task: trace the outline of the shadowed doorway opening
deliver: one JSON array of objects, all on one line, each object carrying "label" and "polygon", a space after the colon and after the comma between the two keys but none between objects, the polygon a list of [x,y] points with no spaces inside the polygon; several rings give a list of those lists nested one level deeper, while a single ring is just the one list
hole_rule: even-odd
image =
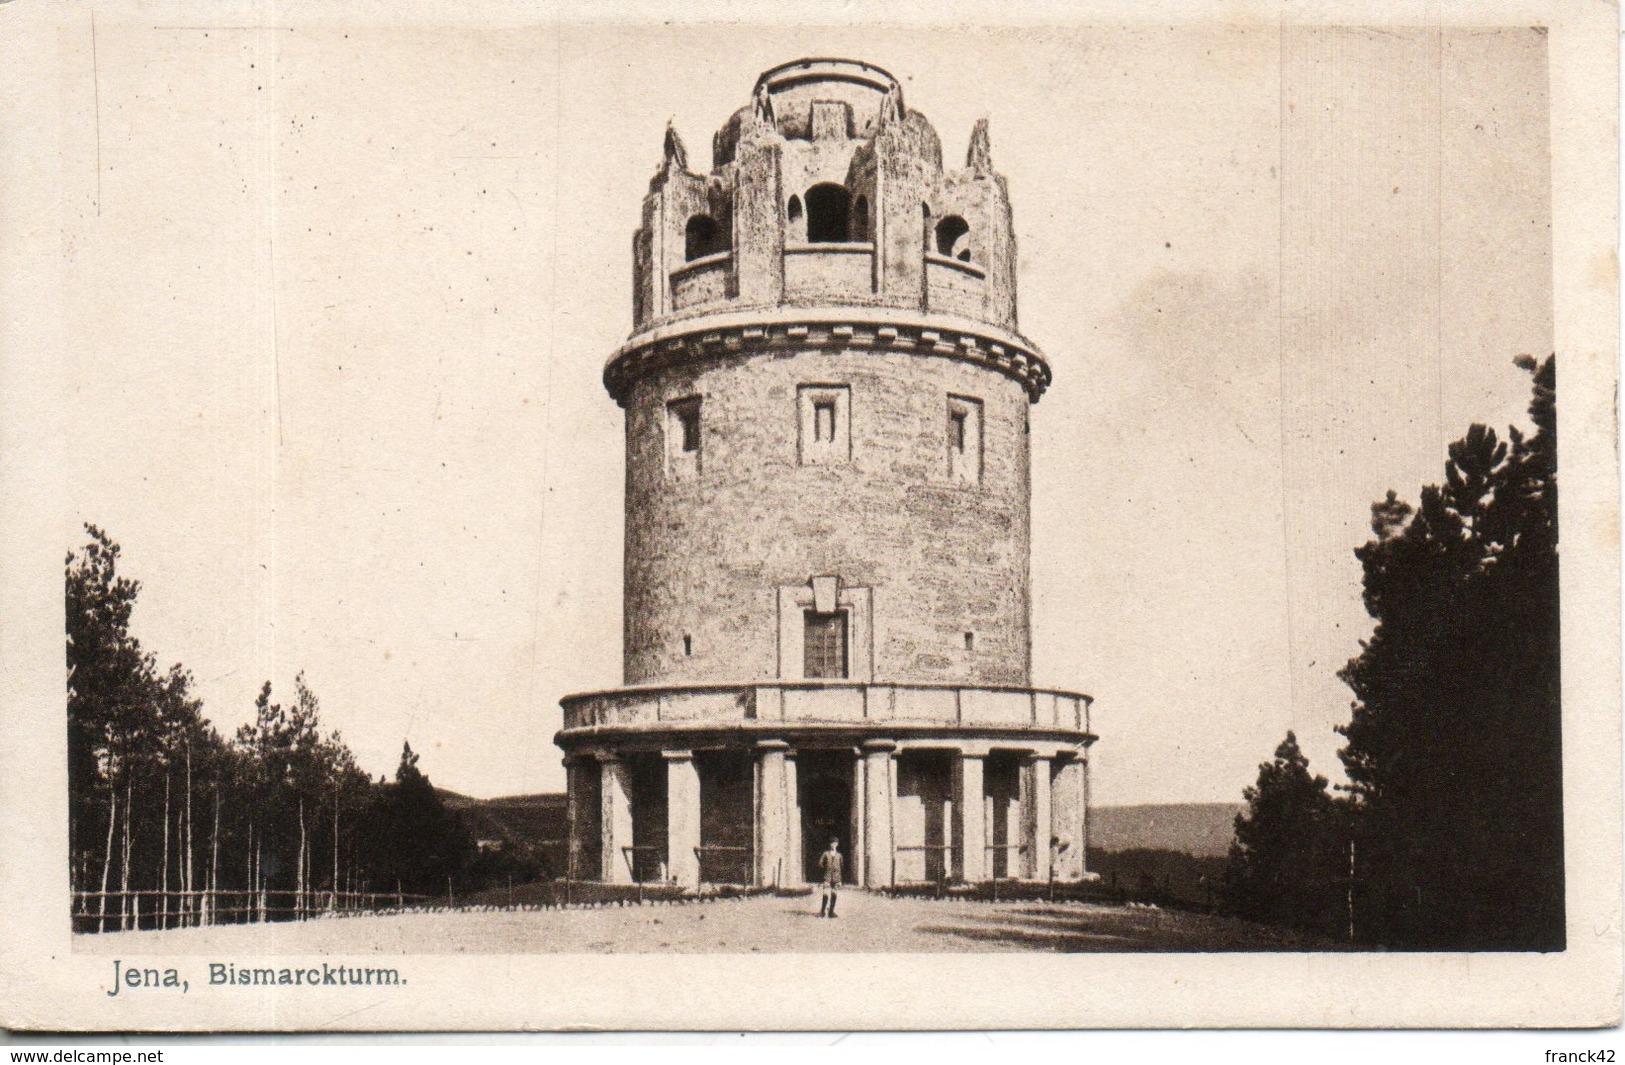
[{"label": "shadowed doorway opening", "polygon": [[853,854],[852,807],[855,755],[849,750],[832,750],[802,749],[797,756],[797,788],[802,821],[801,830],[804,875],[809,882],[821,881],[819,858],[832,838],[837,839],[844,858],[843,879],[848,883],[856,883],[856,872]]}]

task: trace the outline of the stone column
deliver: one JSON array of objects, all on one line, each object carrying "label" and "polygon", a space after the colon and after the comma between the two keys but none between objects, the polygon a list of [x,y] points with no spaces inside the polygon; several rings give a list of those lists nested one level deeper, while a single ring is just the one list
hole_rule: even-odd
[{"label": "stone column", "polygon": [[954,844],[957,853],[956,874],[958,879],[973,883],[987,878],[987,862],[985,820],[984,753],[962,751],[957,755],[953,784],[956,823],[954,827]]},{"label": "stone column", "polygon": [[1079,767],[1078,780],[1079,837],[1078,876],[1082,878],[1089,875],[1088,858],[1088,850],[1090,838],[1090,819],[1092,815],[1090,809],[1090,770],[1086,747],[1079,751],[1076,761]]},{"label": "stone column", "polygon": [[1024,865],[1027,877],[1037,880],[1047,880],[1051,870],[1052,807],[1051,780],[1051,756],[1034,754],[1029,756],[1022,768],[1029,778],[1024,782],[1026,803],[1023,813],[1023,844],[1027,847]]},{"label": "stone column", "polygon": [[633,843],[631,807],[631,770],[617,756],[609,755],[600,758],[601,844],[601,879],[607,883],[632,883],[631,869],[621,849]]},{"label": "stone column", "polygon": [[864,885],[871,888],[892,886],[894,875],[893,807],[895,796],[895,774],[894,753],[897,745],[889,740],[870,740],[863,744],[862,764],[864,783]]},{"label": "stone column", "polygon": [[1056,878],[1075,880],[1082,877],[1086,865],[1085,845],[1084,773],[1085,765],[1080,755],[1074,755],[1057,764],[1054,775],[1053,802],[1053,833],[1068,845],[1057,856]]},{"label": "stone column", "polygon": [[664,752],[667,789],[667,874],[674,882],[685,889],[697,889],[699,882],[699,863],[695,848],[700,845],[700,787],[698,773],[690,750],[672,750]]},{"label": "stone column", "polygon": [[796,751],[792,748],[785,751],[785,789],[789,817],[787,851],[784,876],[786,885],[799,885],[805,883],[806,878],[803,867],[802,815],[801,811]]},{"label": "stone column", "polygon": [[757,742],[754,807],[755,821],[755,882],[758,887],[789,883],[787,872],[791,801],[787,791],[787,743],[779,740],[766,740]]},{"label": "stone column", "polygon": [[[866,796],[864,762],[860,751],[853,749],[849,828],[850,844],[846,862],[848,878],[854,883],[861,885],[867,883],[865,859],[867,851],[867,835]],[[819,840],[819,852],[823,850],[824,840]],[[816,868],[809,872],[817,873]]]},{"label": "stone column", "polygon": [[565,874],[568,879],[591,879],[601,871],[596,857],[598,830],[598,804],[595,786],[599,770],[593,759],[571,755],[563,760],[567,779],[566,791],[567,805],[567,849]]}]

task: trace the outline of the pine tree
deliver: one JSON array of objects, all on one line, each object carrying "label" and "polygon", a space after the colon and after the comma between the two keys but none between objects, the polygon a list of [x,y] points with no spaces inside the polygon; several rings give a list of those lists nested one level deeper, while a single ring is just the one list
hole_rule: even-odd
[{"label": "pine tree", "polygon": [[153,656],[143,649],[129,627],[141,584],[118,574],[119,546],[101,529],[87,524],[88,543],[67,557],[65,575],[69,821],[71,865],[75,890],[163,890],[181,882],[181,847],[172,848],[172,816],[191,794],[175,790],[196,781],[185,770],[189,753],[218,751],[220,738],[201,716],[201,703],[192,695],[192,676],[178,664],[160,675]]},{"label": "pine tree", "polygon": [[1345,831],[1339,805],[1329,793],[1326,777],[1313,774],[1291,731],[1275,751],[1273,762],[1261,763],[1256,784],[1243,790],[1249,808],[1235,818],[1235,834],[1230,850],[1223,893],[1229,911],[1250,919],[1328,933],[1335,933],[1343,921]]},{"label": "pine tree", "polygon": [[87,525],[88,542],[65,562],[70,868],[74,891],[104,894],[82,911],[77,928],[152,927],[178,918],[158,918],[150,901],[138,907],[134,891],[163,891],[161,908],[186,922],[288,915],[296,902],[306,911],[339,890],[395,890],[397,880],[414,893],[442,893],[448,881],[482,873],[471,864],[474,845],[460,819],[445,807],[407,746],[393,783],[369,779],[337,732],[322,734],[319,700],[303,673],[296,677],[293,704],[277,703],[268,680],[255,699],[254,718],[227,744],[204,716],[191,674],[178,664],[163,673],[130,630],[140,583],[118,574],[119,546],[101,529]]},{"label": "pine tree", "polygon": [[[155,679],[153,661],[130,631],[130,621],[140,584],[117,573],[119,547],[102,529],[86,524],[89,542],[77,553],[70,552],[65,563],[68,759],[70,806],[70,845],[75,867],[89,870],[95,863],[91,856],[104,825],[111,834],[121,788],[131,769],[139,740],[150,720]],[[105,883],[113,849],[110,841],[99,872]]]},{"label": "pine tree", "polygon": [[1533,374],[1532,438],[1511,428],[1506,442],[1479,424],[1450,447],[1443,486],[1426,486],[1414,511],[1392,494],[1373,508],[1373,540],[1356,552],[1364,568],[1366,608],[1376,621],[1373,635],[1340,674],[1357,696],[1341,756],[1352,784],[1375,938],[1390,945],[1445,949],[1561,949],[1563,942],[1562,807],[1560,739],[1555,366],[1524,359],[1518,364]]},{"label": "pine tree", "polygon": [[371,867],[383,875],[385,889],[393,888],[397,882],[405,892],[437,895],[446,892],[448,880],[459,881],[473,858],[474,843],[460,817],[446,808],[442,798],[418,766],[419,757],[406,742],[394,781],[383,788],[373,815],[374,827],[370,834],[375,846]]}]

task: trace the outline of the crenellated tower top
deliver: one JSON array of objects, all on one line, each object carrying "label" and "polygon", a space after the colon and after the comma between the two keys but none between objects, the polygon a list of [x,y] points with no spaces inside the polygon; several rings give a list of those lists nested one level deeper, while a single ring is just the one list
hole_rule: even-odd
[{"label": "crenellated tower top", "polygon": [[774,67],[758,77],[750,102],[736,111],[713,137],[711,171],[695,173],[681,138],[668,126],[660,166],[652,178],[634,243],[634,333],[606,368],[606,383],[616,399],[646,366],[694,355],[692,338],[733,328],[818,325],[857,330],[873,324],[928,353],[981,361],[1020,379],[1034,402],[1048,383],[1049,369],[1034,346],[1017,333],[1016,252],[1006,181],[993,168],[987,122],[976,123],[962,168],[944,170],[939,136],[923,115],[907,108],[899,81],[883,69],[854,60],[810,57]]}]

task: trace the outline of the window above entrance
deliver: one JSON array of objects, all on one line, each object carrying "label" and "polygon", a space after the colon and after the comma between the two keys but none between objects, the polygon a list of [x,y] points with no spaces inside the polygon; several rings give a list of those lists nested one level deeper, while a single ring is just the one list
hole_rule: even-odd
[{"label": "window above entrance", "polygon": [[809,610],[804,612],[804,676],[809,679],[846,679],[848,675],[848,633],[847,616],[844,611],[825,613]]},{"label": "window above entrance", "polygon": [[872,597],[870,588],[842,585],[836,576],[816,576],[804,584],[778,587],[778,676],[786,680],[835,680],[872,681]]}]

